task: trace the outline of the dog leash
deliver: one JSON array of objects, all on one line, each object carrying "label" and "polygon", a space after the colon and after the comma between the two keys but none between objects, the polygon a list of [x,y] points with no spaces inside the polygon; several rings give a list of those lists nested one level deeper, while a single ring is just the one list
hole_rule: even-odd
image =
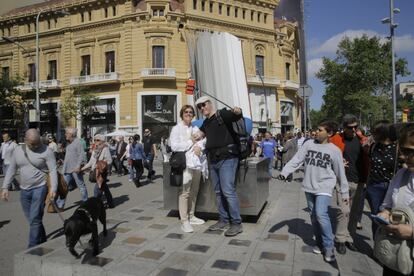
[{"label": "dog leash", "polygon": [[[52,206],[64,224],[65,221],[59,209],[56,205],[55,201],[51,199],[50,200],[50,204],[52,204]],[[83,245],[80,239],[78,241],[80,245],[82,248],[83,249],[84,249]]]}]

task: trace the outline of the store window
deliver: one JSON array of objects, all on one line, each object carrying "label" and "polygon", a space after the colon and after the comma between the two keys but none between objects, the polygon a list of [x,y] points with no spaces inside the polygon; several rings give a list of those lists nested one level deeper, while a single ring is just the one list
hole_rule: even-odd
[{"label": "store window", "polygon": [[114,51],[110,51],[105,53],[105,73],[108,73],[115,72],[115,53]]},{"label": "store window", "polygon": [[256,75],[264,76],[264,57],[260,55],[256,55],[255,59],[256,65]]},{"label": "store window", "polygon": [[8,80],[9,78],[9,76],[10,72],[9,67],[2,67],[2,76],[1,76],[4,80]]},{"label": "store window", "polygon": [[82,121],[83,130],[83,134],[88,137],[92,137],[96,134],[105,134],[114,131],[116,128],[116,102],[115,98],[111,98],[107,99],[102,99],[98,100],[95,104],[90,107],[88,114],[83,116]]},{"label": "store window", "polygon": [[294,106],[293,102],[281,101],[280,104],[281,122],[282,125],[292,126],[294,125],[293,116],[293,108]]},{"label": "store window", "polygon": [[50,60],[48,63],[49,68],[49,72],[47,78],[49,80],[53,80],[57,79],[57,61],[55,60]]},{"label": "store window", "polygon": [[36,68],[34,63],[30,63],[32,64],[28,64],[28,82],[35,82],[36,80]]},{"label": "store window", "polygon": [[157,142],[164,135],[168,137],[170,132],[172,128],[178,122],[176,121],[177,115],[177,108],[176,103],[177,97],[174,95],[146,95],[142,97],[142,125],[143,123],[142,129],[149,128],[151,131]]},{"label": "store window", "polygon": [[163,68],[165,67],[164,60],[164,46],[153,46],[152,53],[152,67],[155,68]]}]

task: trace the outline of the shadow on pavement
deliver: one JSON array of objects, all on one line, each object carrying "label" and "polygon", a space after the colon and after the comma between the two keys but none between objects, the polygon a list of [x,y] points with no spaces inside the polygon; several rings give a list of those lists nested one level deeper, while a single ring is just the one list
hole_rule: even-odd
[{"label": "shadow on pavement", "polygon": [[5,221],[0,221],[0,228],[1,228],[5,225],[9,224],[11,221],[12,220],[3,220]]},{"label": "shadow on pavement", "polygon": [[121,182],[114,182],[116,183],[111,183],[107,184],[109,188],[117,188],[123,185],[122,184]]},{"label": "shadow on pavement", "polygon": [[307,223],[304,219],[296,218],[295,218],[294,219],[282,221],[272,226],[269,230],[269,232],[273,233],[277,231],[285,226],[288,226],[288,232],[294,235],[301,237],[305,244],[310,245],[308,246],[313,246],[315,245],[313,239],[313,229],[311,225]]},{"label": "shadow on pavement", "polygon": [[129,196],[127,195],[121,195],[123,196],[115,197],[113,198],[113,202],[115,206],[115,207],[123,204],[124,202],[129,201]]}]

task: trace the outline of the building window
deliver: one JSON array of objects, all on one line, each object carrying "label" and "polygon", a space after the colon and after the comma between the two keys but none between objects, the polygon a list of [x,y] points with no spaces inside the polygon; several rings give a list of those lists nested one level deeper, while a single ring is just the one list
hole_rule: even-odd
[{"label": "building window", "polygon": [[47,28],[50,29],[51,29],[51,21],[49,20],[47,20]]},{"label": "building window", "polygon": [[286,80],[290,80],[290,63],[286,63],[285,66],[285,70]]},{"label": "building window", "polygon": [[11,36],[11,31],[10,27],[7,28],[8,32],[8,36]]},{"label": "building window", "polygon": [[202,11],[205,11],[205,1],[200,2],[203,3],[201,5]]},{"label": "building window", "polygon": [[247,10],[243,10],[242,13],[242,18],[245,19],[246,11]]},{"label": "building window", "polygon": [[264,57],[259,55],[256,55],[255,59],[256,65],[256,75],[264,76]]},{"label": "building window", "polygon": [[81,15],[81,22],[83,23],[85,20],[83,11],[80,15]]},{"label": "building window", "polygon": [[197,0],[193,0],[193,9],[196,10],[197,10]]},{"label": "building window", "polygon": [[27,25],[27,32],[30,33],[31,33],[31,27],[30,23],[28,24]]},{"label": "building window", "polygon": [[153,46],[152,53],[152,67],[155,68],[164,68],[164,46]]},{"label": "building window", "polygon": [[113,15],[114,16],[116,16],[116,6],[114,6],[112,7]]},{"label": "building window", "polygon": [[35,64],[33,63],[29,64],[28,65],[28,81],[31,82],[35,82],[36,80],[36,71]]},{"label": "building window", "polygon": [[267,21],[267,14],[264,14],[264,22],[266,25]]},{"label": "building window", "polygon": [[238,8],[236,6],[235,11],[235,16],[237,19],[238,15]]},{"label": "building window", "polygon": [[153,12],[153,16],[164,16],[164,9],[160,8],[162,9],[154,9]]},{"label": "building window", "polygon": [[92,13],[90,10],[88,13],[88,18],[90,22],[92,19]]},{"label": "building window", "polygon": [[105,63],[105,73],[108,73],[115,72],[115,53],[114,51],[110,51],[105,53],[106,62]]},{"label": "building window", "polygon": [[259,11],[257,15],[258,22],[260,22],[261,18],[261,14]]},{"label": "building window", "polygon": [[230,16],[230,6],[227,6],[227,16]]},{"label": "building window", "polygon": [[81,56],[81,61],[82,65],[80,75],[83,76],[90,75],[91,71],[91,68],[90,55],[83,55],[85,56]]},{"label": "building window", "polygon": [[58,21],[56,17],[54,20],[55,23],[55,27],[56,29],[58,25]]},{"label": "building window", "polygon": [[251,21],[255,20],[254,19],[254,11],[251,11]]},{"label": "building window", "polygon": [[222,14],[222,4],[219,4],[219,14]]},{"label": "building window", "polygon": [[209,5],[209,10],[211,14],[213,11],[213,2],[210,2]]},{"label": "building window", "polygon": [[51,60],[48,62],[49,66],[49,73],[47,77],[48,80],[53,80],[57,79],[57,61],[55,60]]},{"label": "building window", "polygon": [[10,79],[9,78],[9,67],[2,67],[2,78],[6,80]]},{"label": "building window", "polygon": [[160,9],[159,12],[159,16],[164,16],[164,9]]},{"label": "building window", "polygon": [[108,8],[105,8],[104,11],[104,17],[107,18],[108,16]]}]

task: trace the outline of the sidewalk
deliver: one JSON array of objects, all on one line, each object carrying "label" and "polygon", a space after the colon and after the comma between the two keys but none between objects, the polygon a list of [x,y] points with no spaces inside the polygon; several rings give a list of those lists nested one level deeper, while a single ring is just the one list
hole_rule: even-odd
[{"label": "sidewalk", "polygon": [[[185,234],[181,232],[178,219],[174,217],[167,217],[169,210],[163,210],[162,198],[140,205],[111,217],[107,221],[109,230],[106,238],[100,237],[102,251],[98,257],[92,257],[89,249],[77,260],[69,253],[64,244],[64,237],[57,238],[38,247],[15,255],[14,268],[15,275],[78,275],[227,275],[379,275],[383,269],[365,254],[371,254],[369,249],[371,245],[370,222],[367,216],[363,217],[363,230],[358,232],[358,239],[355,244],[365,253],[352,252],[348,250],[346,255],[337,255],[337,264],[332,265],[324,262],[322,256],[312,253],[312,230],[306,207],[305,197],[300,188],[300,183],[295,181],[289,184],[272,179],[270,185],[270,193],[268,203],[257,223],[244,223],[244,232],[233,238],[224,237],[223,233],[209,232],[206,228],[216,222],[210,220],[204,225],[195,227],[195,233]],[[88,245],[89,236],[82,238],[84,246]],[[78,245],[77,252],[83,251]],[[103,229],[99,223],[98,228]]]}]

